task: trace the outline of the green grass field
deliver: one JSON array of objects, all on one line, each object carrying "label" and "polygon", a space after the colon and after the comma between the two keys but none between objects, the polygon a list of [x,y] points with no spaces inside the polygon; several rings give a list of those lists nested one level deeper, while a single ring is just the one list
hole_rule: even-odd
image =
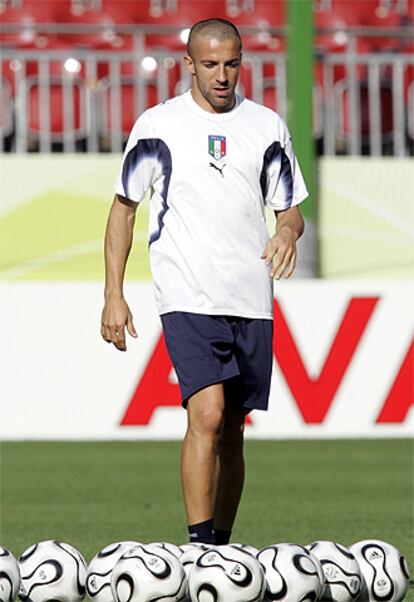
[{"label": "green grass field", "polygon": [[[77,546],[88,560],[107,543],[125,539],[147,542],[158,540],[170,541],[179,544],[187,540],[179,477],[180,442],[9,442],[1,444],[1,543],[18,555],[32,543],[53,537]],[[412,571],[414,566],[413,506],[413,442],[406,440],[260,441],[246,442],[247,480],[233,539],[261,547],[268,544],[287,541],[305,544],[317,539],[330,539],[347,545],[364,538],[384,539],[397,546],[406,556]],[[413,583],[406,600],[414,600]]]}]

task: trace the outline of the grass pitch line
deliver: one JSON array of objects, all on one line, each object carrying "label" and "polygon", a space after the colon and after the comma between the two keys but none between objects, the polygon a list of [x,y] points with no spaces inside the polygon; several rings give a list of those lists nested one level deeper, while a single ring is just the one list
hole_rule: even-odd
[{"label": "grass pitch line", "polygon": [[67,260],[67,259],[76,257],[101,250],[103,247],[103,240],[94,240],[75,245],[55,251],[41,257],[31,259],[6,270],[0,271],[0,278],[6,280],[12,280],[19,277],[36,270],[55,263],[59,263]]},{"label": "grass pitch line", "polygon": [[337,194],[356,205],[365,209],[378,218],[382,219],[390,225],[396,228],[403,233],[414,238],[414,227],[401,218],[383,207],[379,206],[376,202],[369,199],[357,192],[348,190],[334,182],[328,180],[323,183],[324,190]]},{"label": "grass pitch line", "polygon": [[[91,241],[85,242],[51,252],[43,256],[31,259],[6,270],[0,271],[0,279],[5,280],[12,280],[18,278],[38,269],[54,264],[63,262],[69,259],[96,252],[101,251],[103,256],[103,238]],[[147,240],[147,233],[138,231],[134,235],[134,242]]]}]

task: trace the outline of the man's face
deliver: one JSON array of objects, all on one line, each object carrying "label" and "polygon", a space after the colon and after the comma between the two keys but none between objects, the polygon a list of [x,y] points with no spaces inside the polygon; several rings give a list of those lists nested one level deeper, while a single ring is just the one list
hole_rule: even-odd
[{"label": "man's face", "polygon": [[193,77],[192,90],[194,99],[207,111],[219,113],[231,110],[235,102],[235,89],[238,79],[241,61],[241,54],[238,41],[236,37],[220,40],[199,34],[194,41],[192,58],[188,56],[185,58],[187,65]]}]

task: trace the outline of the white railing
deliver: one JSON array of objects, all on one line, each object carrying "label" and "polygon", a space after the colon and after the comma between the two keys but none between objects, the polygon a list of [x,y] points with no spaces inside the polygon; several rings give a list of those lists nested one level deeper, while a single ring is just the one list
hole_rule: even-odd
[{"label": "white railing", "polygon": [[[78,49],[42,51],[4,48],[0,56],[0,71],[3,75],[0,97],[0,143],[2,150],[20,153],[31,151],[48,152],[52,150],[98,152],[121,152],[127,135],[135,119],[146,108],[189,88],[190,79],[182,60],[183,52],[157,51],[95,51]],[[328,155],[344,154],[355,155],[365,154],[405,156],[414,154],[414,56],[408,53],[360,54],[349,52],[318,57],[315,68],[314,103],[314,133],[321,153]],[[276,110],[285,117],[287,105],[286,64],[284,53],[258,52],[245,54],[239,85],[239,92]]]}]

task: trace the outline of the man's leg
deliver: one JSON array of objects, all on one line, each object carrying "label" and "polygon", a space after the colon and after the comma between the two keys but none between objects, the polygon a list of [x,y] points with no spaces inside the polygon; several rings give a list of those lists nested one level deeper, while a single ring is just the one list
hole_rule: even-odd
[{"label": "man's leg", "polygon": [[215,504],[214,517],[214,525],[217,543],[228,543],[242,493],[244,482],[244,459],[243,454],[244,428],[247,411],[243,409],[236,409],[228,407],[225,411],[224,424],[219,446],[219,464],[218,481]]},{"label": "man's leg", "polygon": [[[205,541],[212,544],[212,531],[216,492],[217,486],[219,441],[224,426],[224,392],[222,384],[214,384],[199,391],[189,399],[187,411],[188,417],[188,426],[183,445],[181,470],[184,498],[190,534],[194,536],[194,541]],[[210,536],[205,530],[210,528]],[[200,525],[199,533],[196,525]]]}]

